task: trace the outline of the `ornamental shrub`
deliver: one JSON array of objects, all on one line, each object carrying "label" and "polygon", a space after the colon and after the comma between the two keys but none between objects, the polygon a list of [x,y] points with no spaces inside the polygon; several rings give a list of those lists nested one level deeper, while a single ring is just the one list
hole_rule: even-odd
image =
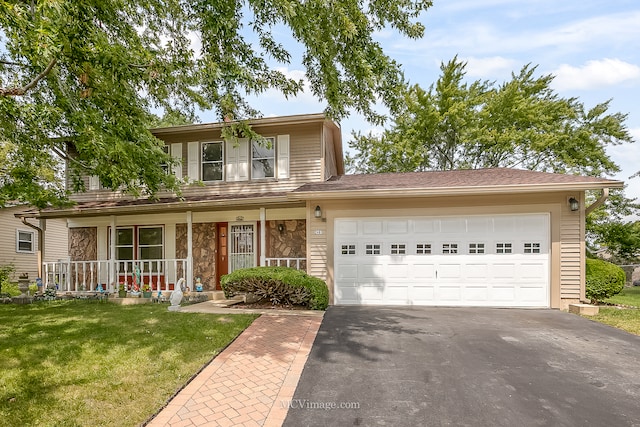
[{"label": "ornamental shrub", "polygon": [[221,277],[221,285],[227,299],[239,294],[250,293],[261,299],[267,299],[273,304],[303,305],[311,309],[320,310],[326,309],[328,305],[328,289],[326,283],[320,279],[309,275],[302,271],[285,267],[256,267],[237,270]]},{"label": "ornamental shrub", "polygon": [[597,259],[586,259],[586,297],[590,299],[592,303],[603,300],[619,293],[624,287],[626,276],[623,270],[619,267],[611,263]]}]

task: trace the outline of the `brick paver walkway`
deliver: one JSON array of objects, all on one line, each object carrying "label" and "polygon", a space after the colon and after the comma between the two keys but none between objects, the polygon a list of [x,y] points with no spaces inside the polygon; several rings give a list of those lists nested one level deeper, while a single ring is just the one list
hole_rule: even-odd
[{"label": "brick paver walkway", "polygon": [[254,321],[236,340],[219,355],[160,412],[148,425],[153,427],[166,426],[281,426],[287,414],[287,402],[291,400],[322,319],[320,316],[301,316],[263,315]]}]

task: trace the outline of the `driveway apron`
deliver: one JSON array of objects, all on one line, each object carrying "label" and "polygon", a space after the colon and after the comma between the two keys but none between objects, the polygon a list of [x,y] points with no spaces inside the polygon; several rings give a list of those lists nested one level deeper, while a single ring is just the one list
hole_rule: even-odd
[{"label": "driveway apron", "polygon": [[429,426],[587,426],[640,426],[640,337],[568,313],[552,310],[332,306],[327,310],[289,408],[284,426],[348,425]]}]

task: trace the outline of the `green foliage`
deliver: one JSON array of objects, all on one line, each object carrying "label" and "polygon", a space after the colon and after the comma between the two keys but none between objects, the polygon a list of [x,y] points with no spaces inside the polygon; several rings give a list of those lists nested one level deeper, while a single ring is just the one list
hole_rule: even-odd
[{"label": "green foliage", "polygon": [[623,270],[619,267],[611,263],[597,259],[586,259],[586,297],[593,302],[602,301],[619,293],[624,287],[626,276]]},{"label": "green foliage", "polygon": [[[627,264],[638,262],[640,255],[640,222],[629,221],[628,217],[637,213],[640,207],[636,201],[625,198],[621,191],[612,191],[606,202],[591,213],[586,219],[587,241],[590,247],[604,247],[616,263]],[[597,194],[588,196],[588,203],[595,200]]]},{"label": "green foliage", "polygon": [[[62,0],[51,2],[2,1],[0,5],[0,206],[10,201],[24,201],[39,207],[66,203],[68,195],[59,171],[62,159],[67,162],[74,190],[84,189],[80,176],[97,175],[102,185],[112,189],[123,189],[134,195],[155,195],[159,190],[180,191],[174,176],[164,173],[161,164],[171,164],[175,161],[161,150],[161,144],[147,129],[158,123],[150,111],[163,111],[167,115],[163,125],[196,118],[195,111],[213,109],[218,117],[229,121],[224,136],[252,135],[244,120],[260,116],[244,99],[274,88],[288,97],[301,93],[304,81],[289,77],[282,69],[292,63],[292,55],[280,43],[293,37],[302,48],[301,58],[312,94],[327,102],[327,115],[338,120],[355,110],[378,124],[382,119],[373,106],[380,101],[392,111],[400,109],[405,83],[399,65],[384,54],[372,35],[388,27],[410,38],[422,37],[424,26],[414,20],[432,4],[427,0],[365,2],[350,0],[293,2],[286,0],[262,2],[151,0],[123,0],[118,2]],[[69,140],[74,148],[67,151]]]},{"label": "green foliage", "polygon": [[221,284],[227,298],[240,294],[251,293],[262,299],[268,299],[274,304],[304,305],[314,310],[323,310],[327,308],[329,295],[326,283],[320,279],[308,275],[302,271],[284,267],[256,267],[237,270],[221,278]]},{"label": "green foliage", "polygon": [[574,173],[599,176],[619,171],[618,167],[607,155],[605,149],[607,145],[634,141],[625,125],[626,115],[618,113],[608,114],[609,101],[588,110],[576,98],[561,98],[551,88],[553,76],[534,77],[536,68],[527,65],[509,81],[499,84],[479,80],[469,83],[464,80],[466,64],[456,58],[441,66],[442,73],[438,81],[426,91],[417,85],[410,88],[405,97],[405,107],[394,119],[394,126],[379,136],[356,134],[349,144],[357,153],[348,160],[350,170],[358,172],[407,172],[414,171],[511,167],[549,172]]},{"label": "green foliage", "polygon": [[9,296],[17,296],[22,293],[18,290],[17,284],[11,283],[10,280],[12,274],[15,270],[15,267],[11,264],[7,265],[0,266],[0,295],[5,294]]}]

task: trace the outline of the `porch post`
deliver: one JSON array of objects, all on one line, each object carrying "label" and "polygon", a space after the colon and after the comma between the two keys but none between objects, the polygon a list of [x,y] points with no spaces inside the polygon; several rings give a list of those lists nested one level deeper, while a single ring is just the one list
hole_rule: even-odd
[{"label": "porch post", "polygon": [[260,266],[266,266],[266,210],[263,206],[260,209]]},{"label": "porch post", "polygon": [[119,290],[118,286],[118,282],[116,272],[116,241],[117,237],[116,222],[116,216],[111,214],[110,218],[111,222],[110,227],[110,236],[109,273],[110,281],[107,285],[110,291],[116,292]]},{"label": "porch post", "polygon": [[186,285],[189,289],[193,289],[193,245],[192,222],[192,211],[187,211],[187,258]]},{"label": "porch post", "polygon": [[43,279],[43,264],[45,260],[45,250],[46,246],[45,242],[46,226],[46,219],[42,218],[39,221],[39,227],[40,229],[38,247],[38,277]]}]

